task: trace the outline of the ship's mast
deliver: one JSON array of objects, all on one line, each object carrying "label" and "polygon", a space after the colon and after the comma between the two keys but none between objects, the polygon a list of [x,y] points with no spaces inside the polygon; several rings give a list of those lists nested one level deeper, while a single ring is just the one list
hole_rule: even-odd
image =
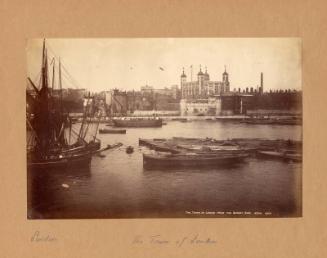
[{"label": "ship's mast", "polygon": [[46,87],[47,89],[48,85],[48,70],[47,55],[47,51],[45,45],[45,38],[43,42],[43,46],[42,63],[42,88]]},{"label": "ship's mast", "polygon": [[52,94],[54,90],[55,78],[55,60],[53,57],[53,61],[51,62],[53,62],[52,73]]},{"label": "ship's mast", "polygon": [[41,88],[38,95],[39,101],[39,107],[35,115],[35,131],[38,137],[37,145],[38,151],[40,155],[46,155],[49,149],[49,147],[53,141],[53,132],[51,129],[51,120],[49,117],[50,113],[49,100],[49,95],[50,97],[48,86],[48,70],[47,53],[45,45],[45,39],[43,42],[42,60],[41,77]]},{"label": "ship's mast", "polygon": [[61,61],[59,57],[59,82],[60,98],[60,113],[61,119],[62,121],[63,113],[63,101],[62,86],[62,80],[61,65]]}]

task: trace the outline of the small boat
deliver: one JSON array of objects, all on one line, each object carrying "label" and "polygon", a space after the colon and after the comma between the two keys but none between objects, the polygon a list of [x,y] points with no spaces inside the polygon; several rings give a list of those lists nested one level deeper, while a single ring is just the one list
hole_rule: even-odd
[{"label": "small boat", "polygon": [[256,124],[265,125],[301,125],[302,123],[302,121],[297,119],[287,119],[281,118],[283,119],[264,118],[255,119],[251,118],[253,119],[245,119],[241,121],[240,122],[240,123],[251,124],[258,125]]},{"label": "small boat", "polygon": [[188,122],[186,121],[188,121],[187,118],[172,118],[172,121]]},{"label": "small boat", "polygon": [[244,118],[239,116],[221,116],[223,117],[217,116],[219,117],[215,117],[215,120],[223,122],[239,122],[244,120]]},{"label": "small boat", "polygon": [[259,157],[275,159],[279,159],[287,161],[291,161],[300,162],[302,161],[302,154],[298,152],[287,150],[289,151],[258,151],[257,154]]},{"label": "small boat", "polygon": [[126,134],[126,129],[99,129],[99,133],[102,134]]},{"label": "small boat", "polygon": [[143,163],[144,167],[154,167],[152,166],[159,167],[202,167],[216,165],[233,165],[244,160],[249,155],[245,153],[234,154],[230,153],[220,154],[211,154],[185,153],[183,154],[143,154]]},{"label": "small boat", "polygon": [[133,153],[134,152],[134,148],[132,146],[128,146],[126,149],[126,153],[129,154]]},{"label": "small boat", "polygon": [[302,162],[302,154],[295,154],[289,153],[285,153],[285,157],[283,157],[287,160],[297,162]]},{"label": "small boat", "polygon": [[114,124],[114,126],[119,127],[161,127],[162,125],[162,119],[157,117],[153,118],[122,118],[118,119],[118,118],[112,120]]},{"label": "small boat", "polygon": [[122,146],[124,144],[120,143],[116,143],[112,145],[108,144],[107,145],[106,147],[102,148],[92,152],[93,154],[97,154],[103,152],[103,151],[112,150]]}]

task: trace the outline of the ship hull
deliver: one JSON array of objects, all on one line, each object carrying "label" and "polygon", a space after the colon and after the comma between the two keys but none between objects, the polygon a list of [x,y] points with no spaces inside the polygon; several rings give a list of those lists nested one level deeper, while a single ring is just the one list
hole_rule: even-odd
[{"label": "ship hull", "polygon": [[91,162],[92,156],[93,155],[89,152],[85,152],[87,153],[82,153],[76,154],[69,156],[60,157],[46,160],[40,160],[28,161],[28,170],[32,170],[32,171],[41,169],[44,170],[62,169],[79,168],[89,167]]}]

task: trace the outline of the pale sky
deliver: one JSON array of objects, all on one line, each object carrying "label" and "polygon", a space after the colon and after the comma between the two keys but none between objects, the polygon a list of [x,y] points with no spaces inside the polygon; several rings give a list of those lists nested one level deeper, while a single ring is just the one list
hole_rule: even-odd
[{"label": "pale sky", "polygon": [[[63,75],[63,88],[72,88],[76,85],[80,88],[85,88],[93,92],[97,92],[114,88],[125,90],[139,90],[141,86],[150,85],[156,88],[164,88],[176,84],[180,85],[180,76],[184,66],[188,82],[190,78],[190,66],[193,65],[193,82],[201,64],[203,73],[206,66],[211,80],[221,82],[225,64],[229,75],[231,89],[238,88],[255,87],[260,84],[260,73],[264,72],[264,91],[271,89],[301,89],[301,39],[297,38],[117,38],[97,39],[46,39],[49,59],[55,55],[60,57],[64,66],[77,83],[71,84],[64,70]],[[39,73],[41,65],[42,39],[33,39],[28,41],[27,48],[27,74],[35,81]]]}]

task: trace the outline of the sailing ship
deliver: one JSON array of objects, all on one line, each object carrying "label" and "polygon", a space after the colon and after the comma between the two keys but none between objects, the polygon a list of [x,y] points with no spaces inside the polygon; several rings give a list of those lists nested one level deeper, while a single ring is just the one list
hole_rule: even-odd
[{"label": "sailing ship", "polygon": [[[92,158],[93,154],[99,151],[101,143],[96,137],[99,123],[90,125],[89,117],[97,118],[100,122],[101,112],[92,101],[86,105],[80,127],[78,131],[74,129],[68,112],[63,108],[62,83],[62,75],[61,62],[59,58],[59,96],[55,94],[54,88],[55,72],[55,58],[52,59],[52,88],[49,82],[50,78],[49,73],[47,50],[45,40],[43,42],[42,63],[39,87],[28,77],[28,82],[32,87],[33,91],[26,91],[27,106],[26,110],[27,118],[28,135],[27,152],[27,168],[32,170],[39,169],[43,169],[81,167],[89,166]],[[89,134],[90,129],[95,126],[96,127],[91,138]],[[92,99],[89,94],[88,102]]]}]

